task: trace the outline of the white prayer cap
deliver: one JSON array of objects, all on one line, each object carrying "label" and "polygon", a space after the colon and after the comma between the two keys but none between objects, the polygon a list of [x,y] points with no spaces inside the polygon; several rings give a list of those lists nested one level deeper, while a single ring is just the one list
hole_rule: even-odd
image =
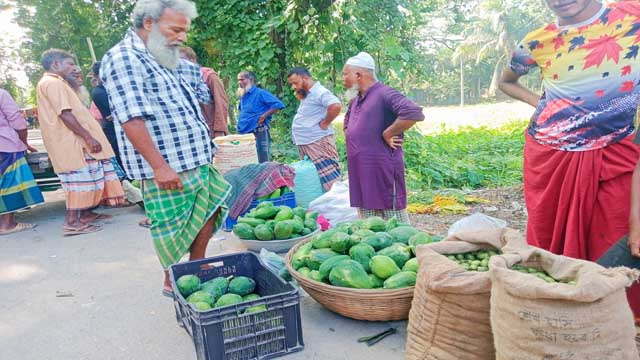
[{"label": "white prayer cap", "polygon": [[372,56],[365,52],[361,52],[347,60],[346,65],[349,65],[369,69],[375,71],[375,62]]}]

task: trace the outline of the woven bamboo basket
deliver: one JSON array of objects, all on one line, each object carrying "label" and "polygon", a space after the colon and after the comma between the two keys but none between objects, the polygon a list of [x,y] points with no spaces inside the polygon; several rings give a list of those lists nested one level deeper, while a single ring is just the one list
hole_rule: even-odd
[{"label": "woven bamboo basket", "polygon": [[334,286],[312,280],[303,276],[291,266],[291,258],[299,248],[312,240],[308,239],[300,242],[290,249],[286,256],[286,264],[290,273],[298,282],[301,287],[315,300],[327,309],[346,317],[358,320],[375,321],[382,321],[403,320],[407,319],[410,310],[413,297],[414,287],[387,290],[377,289],[370,290],[366,289],[356,289]]}]

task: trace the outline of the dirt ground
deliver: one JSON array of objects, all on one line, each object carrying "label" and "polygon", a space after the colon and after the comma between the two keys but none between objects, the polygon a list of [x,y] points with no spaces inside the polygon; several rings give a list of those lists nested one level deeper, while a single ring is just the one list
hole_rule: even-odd
[{"label": "dirt ground", "polygon": [[507,221],[507,226],[525,233],[527,217],[522,186],[514,186],[489,189],[470,190],[467,194],[491,201],[489,203],[469,205],[469,210],[467,214],[447,215],[431,215],[409,214],[413,225],[433,235],[445,235],[452,224],[464,217],[474,213],[479,212],[492,217]]}]

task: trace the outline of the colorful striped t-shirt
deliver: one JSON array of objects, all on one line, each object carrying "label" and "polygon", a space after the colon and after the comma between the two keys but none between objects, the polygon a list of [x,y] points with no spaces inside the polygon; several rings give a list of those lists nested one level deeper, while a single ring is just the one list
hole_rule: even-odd
[{"label": "colorful striped t-shirt", "polygon": [[551,24],[529,33],[515,51],[509,67],[517,74],[524,75],[536,66],[540,67],[544,91],[533,116],[528,132],[537,142],[556,149],[568,151],[583,151],[601,148],[617,142],[631,134],[634,129],[634,120],[640,92],[640,60],[638,56],[640,48],[640,1],[625,1],[605,6],[592,18],[582,23],[568,26]]}]

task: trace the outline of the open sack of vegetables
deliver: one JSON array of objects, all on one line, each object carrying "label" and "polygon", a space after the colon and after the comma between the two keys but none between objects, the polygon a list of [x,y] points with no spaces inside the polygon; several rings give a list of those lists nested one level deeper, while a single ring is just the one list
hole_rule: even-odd
[{"label": "open sack of vegetables", "polygon": [[497,229],[455,234],[438,243],[417,246],[417,255],[419,269],[409,319],[406,349],[406,359],[471,360],[495,360],[495,353],[490,322],[490,305],[491,283],[488,270],[490,258],[503,252],[525,249],[527,245],[523,236],[515,230],[503,228]]},{"label": "open sack of vegetables", "polygon": [[626,299],[625,288],[638,279],[638,271],[622,267],[606,269],[595,263],[556,255],[538,248],[529,248],[522,251],[493,257],[490,262],[490,274],[492,282],[491,299],[491,322],[495,341],[496,359],[501,360],[520,359],[524,360],[553,359],[585,359],[636,360],[640,358],[635,342],[636,331],[631,310]]}]

